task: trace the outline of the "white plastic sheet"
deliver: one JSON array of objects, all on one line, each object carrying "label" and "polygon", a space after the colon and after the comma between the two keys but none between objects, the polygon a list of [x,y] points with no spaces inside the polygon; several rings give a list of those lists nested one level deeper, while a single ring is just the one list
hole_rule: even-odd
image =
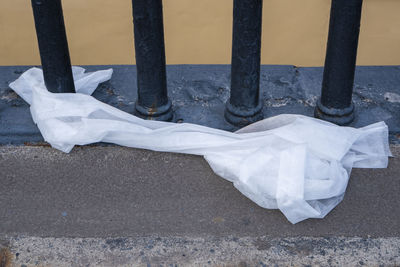
[{"label": "white plastic sheet", "polygon": [[99,71],[86,74],[84,68],[74,67],[73,71],[77,94],[66,93],[54,94],[47,91],[44,84],[42,70],[33,67],[9,86],[31,105],[31,114],[45,140],[55,148],[68,153],[76,145],[84,145],[97,142],[106,142],[131,147],[160,151],[192,154],[204,156],[216,174],[232,182],[239,191],[262,207],[270,209],[280,209],[290,222],[296,223],[309,218],[322,218],[342,200],[346,189],[352,167],[365,168],[386,168],[390,152],[388,142],[388,129],[384,121],[358,129],[347,127],[340,127],[330,123],[300,115],[281,115],[263,120],[248,126],[234,133],[187,123],[177,124],[173,123],[143,120],[99,101],[90,96],[99,84],[111,78],[112,70]]}]

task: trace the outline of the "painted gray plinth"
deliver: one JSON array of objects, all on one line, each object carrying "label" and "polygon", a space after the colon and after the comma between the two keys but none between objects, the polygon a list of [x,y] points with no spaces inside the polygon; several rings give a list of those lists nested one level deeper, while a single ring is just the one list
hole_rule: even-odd
[{"label": "painted gray plinth", "polygon": [[[173,103],[174,121],[184,121],[232,131],[236,129],[224,120],[224,103],[229,99],[230,75],[230,65],[169,65],[167,69],[169,95]],[[356,106],[356,119],[350,126],[360,127],[383,120],[389,125],[392,142],[397,143],[400,130],[400,66],[379,66],[375,67],[357,67],[356,78],[353,98]],[[320,90],[322,79],[322,68],[300,68],[293,66],[280,66],[264,65],[261,69],[261,96],[264,106],[263,110],[264,118],[284,113],[297,113],[312,116],[317,99],[320,94]],[[17,79],[19,75],[30,67],[18,67],[8,66],[0,68],[0,144],[21,144],[25,142],[36,142],[43,141],[37,128],[33,123],[30,114],[28,105],[22,100],[8,87],[9,83]],[[136,66],[88,66],[89,71],[113,67],[114,74],[111,80],[100,85],[94,94],[95,98],[128,112],[133,113],[136,99]]]}]

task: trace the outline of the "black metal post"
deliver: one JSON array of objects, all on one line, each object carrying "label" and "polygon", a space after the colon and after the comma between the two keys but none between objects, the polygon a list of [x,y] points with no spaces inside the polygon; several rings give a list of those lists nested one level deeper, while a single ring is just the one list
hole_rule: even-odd
[{"label": "black metal post", "polygon": [[315,117],[341,125],[346,125],[352,122],[354,118],[354,105],[352,101],[352,97],[359,35],[362,7],[362,0],[332,0],[328,41],[323,80],[321,97],[317,104],[315,111]]},{"label": "black metal post", "polygon": [[261,41],[262,15],[262,0],[234,0],[233,21],[232,59],[231,64],[231,87],[230,98],[226,105],[225,116],[226,120],[232,124],[239,126],[244,126],[263,118],[262,109],[262,104],[259,99],[260,69]]},{"label": "black metal post", "polygon": [[32,5],[41,60],[45,84],[49,91],[57,93],[64,93],[75,92],[74,84],[70,60],[68,45],[65,28],[62,7],[61,0],[31,0]]},{"label": "black metal post", "polygon": [[171,120],[173,116],[171,102],[168,97],[167,90],[165,52],[164,39],[162,0],[132,0],[134,23],[134,31],[136,56],[137,76],[138,98],[136,105],[136,115],[147,119],[167,121]]}]

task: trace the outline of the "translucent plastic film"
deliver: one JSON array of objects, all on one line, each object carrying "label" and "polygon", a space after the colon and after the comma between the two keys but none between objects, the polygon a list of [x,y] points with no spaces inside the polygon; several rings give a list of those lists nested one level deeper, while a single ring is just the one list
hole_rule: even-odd
[{"label": "translucent plastic film", "polygon": [[281,210],[290,222],[296,223],[309,218],[322,218],[334,208],[343,198],[352,168],[386,168],[390,154],[388,139],[388,127],[383,121],[359,129],[338,126],[324,121],[300,115],[281,115],[263,120],[243,128],[234,133],[198,125],[185,123],[181,124],[144,120],[101,102],[90,96],[100,83],[110,79],[113,70],[107,70],[88,73],[82,68],[74,67],[73,71],[77,94],[48,92],[44,84],[42,70],[33,67],[9,86],[29,104],[32,116],[45,140],[55,148],[68,153],[76,145],[83,145],[99,142],[113,143],[118,145],[159,151],[203,155],[216,174],[232,182],[240,192],[262,207]]}]

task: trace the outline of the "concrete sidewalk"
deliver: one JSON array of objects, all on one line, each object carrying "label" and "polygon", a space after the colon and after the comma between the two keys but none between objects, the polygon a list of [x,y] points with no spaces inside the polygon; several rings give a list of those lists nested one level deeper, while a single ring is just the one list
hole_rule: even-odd
[{"label": "concrete sidewalk", "polygon": [[[354,169],[352,174],[344,201],[323,220],[308,220],[295,225],[290,224],[279,211],[260,208],[235,189],[232,184],[215,175],[207,164],[201,157],[168,153],[162,153],[112,146],[89,146],[76,148],[68,155],[48,147],[38,146],[2,146],[0,150],[0,243],[8,249],[14,266],[108,266],[155,265],[160,266],[217,265],[270,266],[274,264],[301,266],[318,264],[322,266],[353,266],[357,265],[378,266],[400,266],[400,159],[392,158],[388,169]],[[400,146],[391,146],[393,154],[398,157],[400,153]]]}]

